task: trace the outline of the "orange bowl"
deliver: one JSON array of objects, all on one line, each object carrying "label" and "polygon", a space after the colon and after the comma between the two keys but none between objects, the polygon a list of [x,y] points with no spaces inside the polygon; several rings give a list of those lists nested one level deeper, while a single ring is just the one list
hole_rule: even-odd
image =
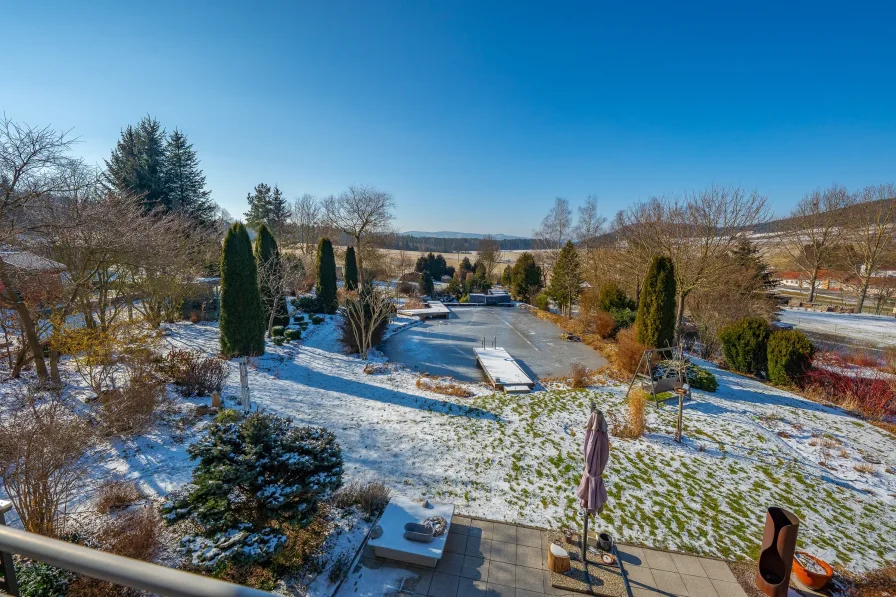
[{"label": "orange bowl", "polygon": [[821,574],[805,569],[795,557],[793,561],[793,571],[799,581],[808,588],[816,590],[825,586],[833,576],[833,570],[831,566],[822,560],[803,551],[797,551],[796,553],[818,564],[826,573]]}]

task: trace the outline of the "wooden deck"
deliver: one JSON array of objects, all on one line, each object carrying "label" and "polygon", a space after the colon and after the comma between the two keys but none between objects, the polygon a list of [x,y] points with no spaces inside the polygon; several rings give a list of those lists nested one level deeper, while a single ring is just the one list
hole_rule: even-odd
[{"label": "wooden deck", "polygon": [[406,316],[417,317],[421,319],[449,318],[450,314],[450,310],[441,301],[427,301],[428,307],[420,309],[397,309],[398,314]]},{"label": "wooden deck", "polygon": [[473,348],[478,365],[482,368],[493,387],[511,393],[526,393],[532,390],[535,384],[504,348],[499,347],[495,348]]}]

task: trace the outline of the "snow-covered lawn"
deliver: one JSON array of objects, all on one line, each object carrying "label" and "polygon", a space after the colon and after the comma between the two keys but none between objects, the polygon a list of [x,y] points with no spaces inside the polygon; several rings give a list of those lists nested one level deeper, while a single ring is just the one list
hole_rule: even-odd
[{"label": "snow-covered lawn", "polygon": [[896,318],[891,316],[867,314],[845,314],[818,312],[800,308],[784,308],[779,311],[779,317],[782,322],[794,325],[798,329],[805,331],[844,337],[856,342],[862,342],[881,347],[889,345],[896,345]]},{"label": "snow-covered lawn", "polygon": [[[685,443],[671,441],[675,411],[672,405],[648,409],[649,434],[638,440],[611,439],[612,451],[606,476],[610,501],[602,516],[604,527],[623,541],[732,558],[756,557],[766,508],[771,505],[787,506],[801,516],[800,544],[824,558],[862,570],[896,558],[896,438],[861,420],[743,377],[712,368],[720,383],[716,394],[697,392],[685,411]],[[364,362],[339,350],[338,316],[328,316],[323,324],[310,326],[300,343],[271,346],[249,371],[252,405],[292,417],[302,423],[326,426],[335,432],[343,449],[347,481],[381,479],[400,495],[455,501],[459,513],[548,527],[581,524],[572,491],[580,479],[582,429],[592,400],[611,417],[623,417],[625,386],[608,380],[587,390],[570,390],[559,384],[522,396],[497,395],[483,385],[472,385],[474,398],[455,398],[418,389],[414,372],[387,364],[366,375]],[[185,457],[186,446],[202,424],[162,424],[145,436],[113,447],[102,467],[137,479],[147,491],[162,494],[189,480],[192,464]],[[218,330],[211,324],[168,326],[165,341],[172,347],[218,353]],[[239,377],[235,360],[223,394],[229,404],[237,404]],[[867,459],[879,461],[870,473],[854,470]],[[393,326],[395,334],[411,320],[400,320]],[[384,365],[384,358],[376,353],[372,360]]]}]

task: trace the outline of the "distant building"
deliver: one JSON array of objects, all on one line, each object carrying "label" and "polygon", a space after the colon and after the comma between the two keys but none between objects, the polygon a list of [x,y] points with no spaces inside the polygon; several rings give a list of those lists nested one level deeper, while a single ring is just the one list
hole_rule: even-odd
[{"label": "distant building", "polygon": [[[843,280],[850,275],[849,274],[827,270],[820,270],[816,278],[815,287],[816,290],[825,290],[840,291]],[[775,273],[774,277],[779,280],[782,286],[807,290],[809,289],[810,281],[810,276],[804,272],[788,271]]]}]

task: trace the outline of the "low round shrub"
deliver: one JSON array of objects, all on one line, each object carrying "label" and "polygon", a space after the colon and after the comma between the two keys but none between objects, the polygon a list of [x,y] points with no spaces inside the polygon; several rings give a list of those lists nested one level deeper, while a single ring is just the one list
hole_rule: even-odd
[{"label": "low round shrub", "polygon": [[273,337],[272,338],[272,342],[277,346],[281,346],[285,344],[286,338],[283,336],[275,336]]},{"label": "low round shrub", "polygon": [[286,339],[291,341],[294,340],[299,340],[301,337],[301,330],[297,329],[287,329],[283,332]]},{"label": "low round shrub", "polygon": [[309,295],[304,295],[296,299],[293,299],[292,304],[295,308],[310,313],[320,312],[321,308],[319,302],[316,297]]},{"label": "low round shrub", "polygon": [[598,308],[603,311],[610,312],[623,309],[634,310],[637,306],[615,282],[609,282],[601,287],[598,298]]},{"label": "low round shrub", "polygon": [[636,310],[629,308],[620,308],[609,311],[615,320],[616,324],[616,331],[633,327],[637,314]]},{"label": "low round shrub", "polygon": [[733,370],[742,373],[754,375],[759,375],[765,372],[767,368],[767,347],[771,329],[767,322],[760,318],[745,318],[723,328],[719,335],[722,342],[722,350],[729,367]]},{"label": "low round shrub", "polygon": [[549,311],[550,307],[550,302],[549,298],[546,293],[542,292],[536,296],[534,302],[534,306],[541,310],[545,311]]},{"label": "low round shrub", "polygon": [[324,317],[316,316],[316,315],[311,317],[311,323],[315,325],[319,325],[320,324],[324,321]]},{"label": "low round shrub", "polygon": [[797,383],[810,367],[815,348],[811,341],[801,332],[797,330],[784,330],[773,333],[768,340],[767,351],[768,375],[769,381],[778,385],[792,385]]},{"label": "low round shrub", "polygon": [[281,325],[277,325],[272,327],[271,332],[273,337],[284,336],[284,333],[285,327]]}]

